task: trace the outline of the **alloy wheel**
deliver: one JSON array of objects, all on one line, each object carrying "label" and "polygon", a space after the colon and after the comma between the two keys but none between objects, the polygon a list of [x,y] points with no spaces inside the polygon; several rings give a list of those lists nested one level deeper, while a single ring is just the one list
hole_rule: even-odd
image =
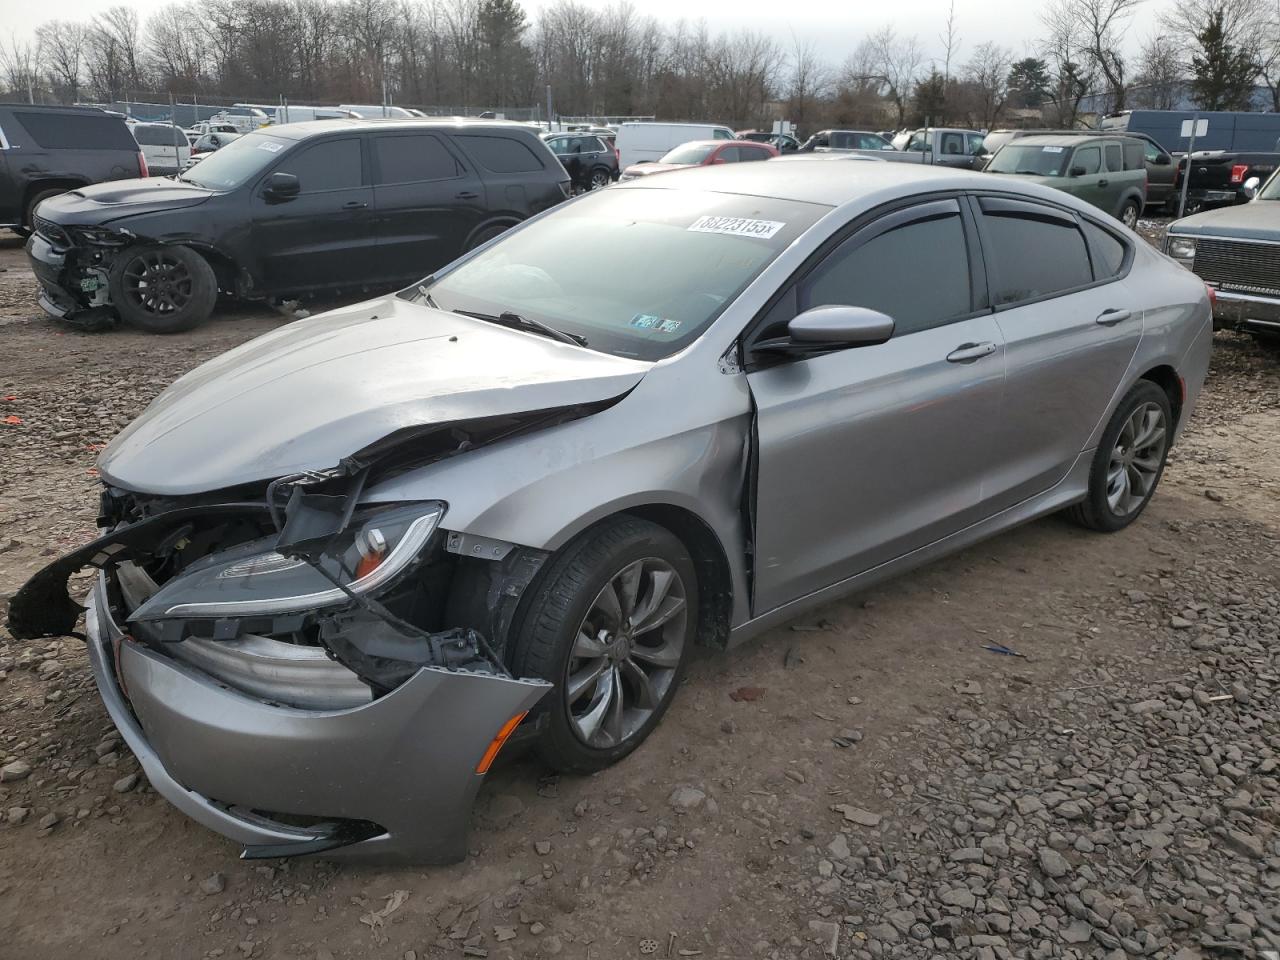
[{"label": "alloy wheel", "polygon": [[1131,204],[1126,206],[1122,214],[1122,221],[1127,228],[1134,229],[1139,218],[1138,208]]},{"label": "alloy wheel", "polygon": [[1140,509],[1156,483],[1164,457],[1167,431],[1164,414],[1159,405],[1153,402],[1147,402],[1138,406],[1126,420],[1118,436],[1108,464],[1106,495],[1109,507],[1118,516],[1127,516]]},{"label": "alloy wheel", "polygon": [[603,749],[615,747],[637,734],[669,694],[685,645],[687,608],[684,582],[674,568],[662,559],[648,558],[630,563],[611,577],[594,599],[578,629],[568,661],[564,685],[565,701],[574,733],[586,746]]},{"label": "alloy wheel", "polygon": [[592,190],[600,189],[609,185],[610,177],[606,171],[598,170],[592,173],[590,184]]},{"label": "alloy wheel", "polygon": [[194,280],[186,264],[176,257],[162,250],[141,253],[128,264],[123,273],[123,290],[128,300],[145,311],[156,314],[168,314],[180,311],[187,306],[192,297]]}]

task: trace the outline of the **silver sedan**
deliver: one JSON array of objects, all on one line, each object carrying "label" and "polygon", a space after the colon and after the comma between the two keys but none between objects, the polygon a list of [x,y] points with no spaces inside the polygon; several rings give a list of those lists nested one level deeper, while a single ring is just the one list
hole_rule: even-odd
[{"label": "silver sedan", "polygon": [[646,739],[672,701],[695,643],[726,649],[821,604],[1055,510],[1098,532],[1118,532],[1142,514],[1204,381],[1212,337],[1205,285],[1113,220],[1062,192],[942,168],[797,160],[697,169],[594,193],[537,217],[405,291],[288,325],[196,369],[174,384],[102,454],[104,536],[38,573],[10,605],[14,635],[37,638],[72,631],[80,609],[64,592],[69,574],[86,565],[101,570],[88,603],[88,649],[106,706],[160,794],[257,857],[305,854],[428,861],[462,857],[471,799],[507,738],[527,739],[554,768],[587,773],[619,761]]}]

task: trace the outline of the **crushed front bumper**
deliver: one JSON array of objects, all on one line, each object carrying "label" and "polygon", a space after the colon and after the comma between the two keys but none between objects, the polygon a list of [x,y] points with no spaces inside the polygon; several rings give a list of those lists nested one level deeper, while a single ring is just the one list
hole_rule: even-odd
[{"label": "crushed front bumper", "polygon": [[445,863],[463,859],[472,803],[482,780],[476,768],[505,722],[534,705],[551,687],[548,683],[430,667],[421,669],[400,687],[372,702],[345,710],[307,710],[273,704],[231,689],[213,677],[131,640],[114,620],[102,574],[87,602],[87,636],[93,674],[107,709],[156,791],[192,818],[246,847],[245,856],[281,856],[323,853],[326,857],[384,862]]},{"label": "crushed front bumper", "polygon": [[31,234],[26,243],[26,250],[31,267],[39,285],[39,301],[41,308],[54,317],[63,318],[75,310],[85,308],[74,294],[63,285],[67,266],[66,254],[57,250],[44,238],[37,234]]}]

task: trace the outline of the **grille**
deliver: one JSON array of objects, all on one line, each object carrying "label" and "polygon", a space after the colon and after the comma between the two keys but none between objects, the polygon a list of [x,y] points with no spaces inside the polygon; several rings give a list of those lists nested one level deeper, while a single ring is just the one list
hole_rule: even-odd
[{"label": "grille", "polygon": [[1244,240],[1198,239],[1193,270],[1205,280],[1216,282],[1225,288],[1280,296],[1280,245],[1259,243]]},{"label": "grille", "polygon": [[33,218],[34,231],[56,247],[70,246],[70,239],[66,232],[59,226],[38,216]]}]

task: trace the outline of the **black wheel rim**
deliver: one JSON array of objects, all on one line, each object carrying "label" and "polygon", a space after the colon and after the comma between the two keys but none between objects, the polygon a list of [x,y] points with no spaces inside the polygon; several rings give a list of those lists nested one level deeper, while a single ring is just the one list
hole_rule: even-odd
[{"label": "black wheel rim", "polygon": [[170,252],[159,250],[139,254],[128,263],[123,272],[123,291],[126,299],[131,305],[151,314],[166,315],[179,312],[191,302],[194,283],[193,278],[185,263]]}]

